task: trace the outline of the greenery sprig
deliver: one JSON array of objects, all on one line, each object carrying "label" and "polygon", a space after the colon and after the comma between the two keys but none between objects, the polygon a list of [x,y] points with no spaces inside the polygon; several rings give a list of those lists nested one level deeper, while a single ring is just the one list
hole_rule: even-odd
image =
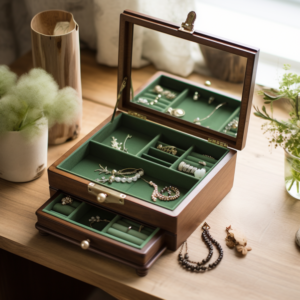
[{"label": "greenery sprig", "polygon": [[[289,72],[285,72],[282,77],[279,83],[279,90],[272,89],[265,91],[259,91],[259,94],[262,95],[266,105],[270,105],[271,112],[269,113],[264,105],[261,110],[257,107],[253,106],[255,110],[254,114],[258,117],[266,121],[262,126],[264,133],[270,133],[269,143],[276,148],[279,146],[287,150],[292,154],[300,158],[300,85],[300,76]],[[286,99],[291,107],[290,114],[289,112],[290,118],[286,121],[279,121],[273,117],[273,103],[281,99]],[[290,69],[290,65],[284,65],[284,70],[287,71]]]}]

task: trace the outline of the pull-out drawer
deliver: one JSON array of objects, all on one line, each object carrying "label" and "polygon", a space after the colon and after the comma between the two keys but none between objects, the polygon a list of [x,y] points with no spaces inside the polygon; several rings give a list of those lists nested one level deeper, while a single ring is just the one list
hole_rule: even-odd
[{"label": "pull-out drawer", "polygon": [[[73,203],[63,205],[62,200],[66,195],[58,191],[36,212],[38,219],[36,227],[42,234],[50,234],[61,238],[81,247],[83,250],[89,250],[118,261],[135,268],[138,275],[143,276],[147,274],[149,268],[155,261],[166,249],[164,231],[159,228],[154,228],[136,221],[118,215],[110,211],[87,203],[81,199],[72,196]],[[94,222],[93,217],[96,219]]]}]

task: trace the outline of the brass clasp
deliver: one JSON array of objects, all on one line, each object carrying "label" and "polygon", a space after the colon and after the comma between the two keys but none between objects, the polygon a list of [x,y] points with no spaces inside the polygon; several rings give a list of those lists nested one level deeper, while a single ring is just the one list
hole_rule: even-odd
[{"label": "brass clasp", "polygon": [[196,19],[196,13],[194,11],[190,11],[187,16],[186,21],[182,23],[180,28],[178,29],[185,32],[192,33],[194,32],[194,23]]},{"label": "brass clasp", "polygon": [[101,203],[111,203],[124,205],[125,201],[124,200],[126,197],[126,195],[109,189],[105,187],[101,186],[91,182],[88,186],[88,192],[91,194],[95,195],[98,202]]}]

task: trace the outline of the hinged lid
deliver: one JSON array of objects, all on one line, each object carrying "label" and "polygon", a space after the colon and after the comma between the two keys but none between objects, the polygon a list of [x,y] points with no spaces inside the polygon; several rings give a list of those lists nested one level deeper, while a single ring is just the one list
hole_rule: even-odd
[{"label": "hinged lid", "polygon": [[[195,12],[190,12],[186,20],[181,24],[174,24],[126,9],[120,16],[119,57],[118,86],[118,93],[120,92],[124,78],[127,78],[127,86],[123,89],[121,99],[117,105],[120,110],[133,112],[133,115],[146,117],[147,119],[207,140],[214,141],[220,145],[224,145],[239,150],[245,147],[253,96],[259,49],[236,43],[198,31],[193,31],[193,24],[196,16]],[[175,96],[189,98],[189,103],[179,99],[175,101],[178,109],[184,108],[185,117],[179,110],[179,117],[172,113],[175,107],[166,104],[165,111],[159,108],[155,109],[156,102],[138,103],[137,98],[131,99],[131,89],[133,38],[134,27],[141,27],[181,39],[198,44],[200,51],[203,56],[206,66],[217,79],[215,79],[224,89],[216,90],[213,79],[208,79],[213,82],[211,88],[204,84],[205,80],[200,84],[187,79],[162,72],[156,74],[138,91],[143,91],[146,87],[154,92],[157,84],[162,77],[164,81],[174,80],[174,89],[179,89]],[[231,72],[235,71],[240,74],[242,69],[243,83],[237,84],[228,83],[228,70],[221,64],[226,61],[230,63]],[[237,86],[240,91],[240,97],[224,92],[228,86]],[[194,93],[201,98],[198,102],[193,100]],[[225,73],[224,77],[214,74],[218,71]],[[243,61],[243,66],[238,64],[239,59]],[[221,53],[228,55],[220,58]],[[210,100],[214,101],[216,97],[215,103],[211,104]],[[202,104],[196,107],[196,102]],[[159,99],[160,95],[154,99]],[[182,91],[178,88],[182,87]]]}]

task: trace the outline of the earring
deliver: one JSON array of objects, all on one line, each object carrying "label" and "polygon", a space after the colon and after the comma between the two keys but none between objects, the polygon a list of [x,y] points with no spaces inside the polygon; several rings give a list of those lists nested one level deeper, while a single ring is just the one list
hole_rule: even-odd
[{"label": "earring", "polygon": [[[128,134],[124,141],[124,143],[119,143],[118,143],[116,138],[114,137],[112,137],[112,139],[111,144],[112,148],[123,151],[123,152],[128,153],[128,151],[125,146],[127,140],[131,138],[132,138],[132,136]],[[123,144],[123,146],[121,145]]]},{"label": "earring", "polygon": [[160,144],[157,146],[157,150],[158,149],[167,153],[175,155],[177,154],[177,151],[176,147],[172,146],[164,146]]},{"label": "earring", "polygon": [[70,196],[65,196],[67,197],[62,198],[61,202],[63,206],[64,205],[71,204],[73,201]]},{"label": "earring", "polygon": [[127,233],[131,230],[132,226],[129,226],[127,229],[126,233]]},{"label": "earring", "polygon": [[197,101],[199,96],[201,96],[197,93],[199,92],[195,92],[194,97],[193,95],[193,100],[196,101]]},{"label": "earring", "polygon": [[155,86],[153,91],[158,94],[160,94],[164,91],[162,87],[159,85],[157,85]]},{"label": "earring", "polygon": [[235,118],[235,119],[228,123],[224,130],[225,134],[228,130],[234,133],[237,133],[238,127],[238,118]]},{"label": "earring", "polygon": [[143,98],[138,98],[137,103],[146,104],[144,105],[149,105],[149,103],[147,99]]},{"label": "earring", "polygon": [[165,91],[164,93],[163,91],[163,94],[166,98],[171,100],[175,98],[176,96],[176,94],[169,91]]},{"label": "earring", "polygon": [[93,223],[98,222],[96,223],[101,222],[107,222],[109,223],[110,221],[106,219],[100,220],[102,219],[98,216],[94,217],[91,217],[89,220],[91,229],[92,228],[94,227],[92,227]]},{"label": "earring", "polygon": [[158,101],[161,97],[161,96],[159,93],[154,100],[150,102],[150,105],[153,105],[158,102]]},{"label": "earring", "polygon": [[210,97],[208,101],[208,104],[214,103],[212,102],[216,99],[214,97]]},{"label": "earring", "polygon": [[195,119],[194,119],[193,123],[199,125],[201,125],[200,118],[198,117]]},{"label": "earring", "polygon": [[184,116],[185,115],[185,111],[183,109],[179,108],[174,109],[170,107],[169,107],[167,111],[167,113],[168,113],[173,116],[178,117],[179,117],[179,118]]},{"label": "earring", "polygon": [[140,225],[138,232],[141,232],[142,228],[143,230],[144,225]]}]

